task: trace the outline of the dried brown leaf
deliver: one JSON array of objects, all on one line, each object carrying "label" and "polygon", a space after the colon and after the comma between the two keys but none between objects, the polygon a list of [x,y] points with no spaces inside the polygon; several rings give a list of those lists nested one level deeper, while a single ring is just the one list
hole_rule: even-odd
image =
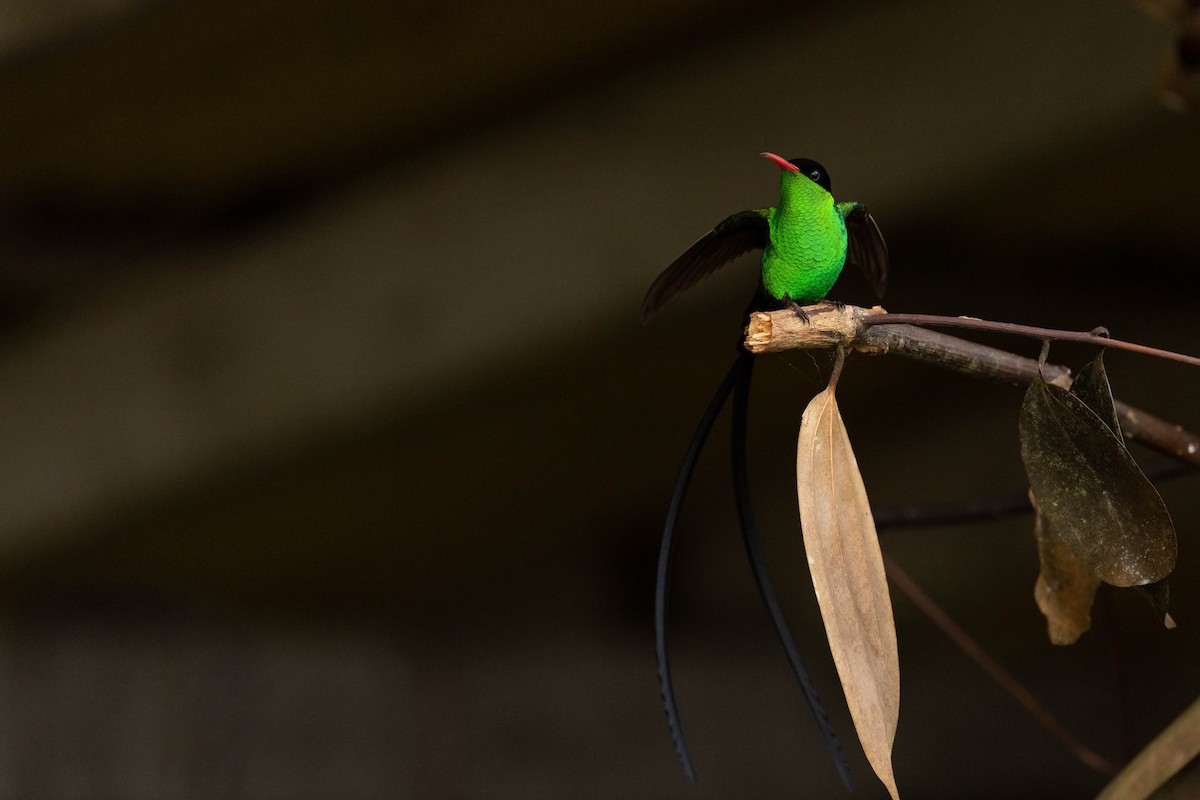
[{"label": "dried brown leaf", "polygon": [[1167,629],[1174,629],[1176,624],[1168,610],[1170,594],[1168,578],[1141,586],[1135,587],[1152,605],[1157,615]]},{"label": "dried brown leaf", "polygon": [[895,800],[899,798],[890,758],[899,714],[899,667],[895,628],[882,557],[867,495],[831,386],[814,398],[804,412],[798,440],[797,480],[800,515],[809,566],[831,649],[855,727],[869,763]]},{"label": "dried brown leaf", "polygon": [[[1045,517],[1038,511],[1035,516],[1035,529],[1040,565],[1040,571],[1035,587],[1035,597],[1038,607],[1047,619],[1049,639],[1057,645],[1071,645],[1090,628],[1091,621],[1090,612],[1100,581],[1088,567],[1079,560],[1068,546],[1057,538]],[[1031,496],[1036,507],[1036,499]]]},{"label": "dried brown leaf", "polygon": [[1048,384],[1040,376],[1031,383],[1023,402],[1019,421],[1021,453],[1028,479],[1042,511],[1053,527],[1055,535],[1102,580],[1116,586],[1136,586],[1164,579],[1174,567],[1177,546],[1174,528],[1160,496],[1106,422],[1082,400],[1059,386]]},{"label": "dried brown leaf", "polygon": [[1123,443],[1124,439],[1115,407],[1115,403],[1103,361],[1103,349],[1095,358],[1080,369],[1071,383],[1070,392],[1078,398],[1099,417],[1119,441]]}]

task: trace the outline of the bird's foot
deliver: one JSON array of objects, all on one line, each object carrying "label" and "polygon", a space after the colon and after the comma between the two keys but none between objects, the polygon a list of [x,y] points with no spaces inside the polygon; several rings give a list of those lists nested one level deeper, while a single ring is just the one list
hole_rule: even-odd
[{"label": "bird's foot", "polygon": [[810,321],[809,315],[801,305],[795,301],[788,298],[787,302],[796,315],[804,324],[808,324]]},{"label": "bird's foot", "polygon": [[[845,305],[842,301],[824,299],[815,305],[816,310],[816,314],[826,313],[830,308],[840,313],[844,310]],[[808,323],[811,321],[811,315],[808,309],[792,299],[787,298],[786,302],[794,312],[803,322]]]}]

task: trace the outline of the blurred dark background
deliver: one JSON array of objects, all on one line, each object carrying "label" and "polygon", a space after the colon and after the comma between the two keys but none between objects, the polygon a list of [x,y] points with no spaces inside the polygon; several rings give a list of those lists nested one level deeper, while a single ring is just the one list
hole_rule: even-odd
[{"label": "blurred dark background", "polygon": [[[707,399],[728,366],[756,269],[749,259],[699,288],[644,329],[636,317],[642,291],[679,251],[729,212],[774,202],[779,176],[759,151],[817,158],[831,171],[836,197],[868,202],[892,246],[891,310],[976,315],[1076,330],[1108,325],[1114,336],[1194,353],[1200,260],[1200,117],[1164,109],[1154,83],[1175,31],[1131,2],[900,3],[558,2],[322,0],[3,0],[0,4],[0,780],[0,797],[127,798],[843,797],[757,599],[737,538],[723,425],[710,444],[682,516],[671,625],[678,694],[701,779],[691,786],[677,767],[657,694],[650,618],[653,560],[675,469]],[[1051,647],[1031,593],[1038,567],[1029,520],[883,533],[884,549],[1093,749],[1118,762],[1149,740],[1199,692],[1198,482],[1189,476],[1162,487],[1179,529],[1181,557],[1172,588],[1177,631],[1165,632],[1133,592],[1107,592],[1091,632],[1072,648]],[[904,797],[1090,797],[1106,782],[1064,752],[901,597],[895,597],[904,690],[894,761]],[[891,359],[852,358],[838,395],[872,499],[879,506],[983,499],[1024,490],[1015,427],[1021,393]],[[826,355],[790,354],[760,364],[752,403],[751,468],[767,552],[802,651],[853,759],[861,798],[884,797],[855,744],[803,563],[793,485],[795,435],[805,402],[824,382]],[[1193,368],[1113,352],[1107,365],[1118,396],[1194,430],[1200,427],[1200,374]],[[1055,346],[1053,359],[1078,366],[1090,352]],[[1001,342],[1032,356],[1037,342]]]}]

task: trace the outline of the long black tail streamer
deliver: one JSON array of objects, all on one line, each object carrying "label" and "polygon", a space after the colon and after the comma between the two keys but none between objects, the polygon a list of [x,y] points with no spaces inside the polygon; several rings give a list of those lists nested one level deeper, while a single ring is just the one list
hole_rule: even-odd
[{"label": "long black tail streamer", "polygon": [[847,758],[800,658],[780,607],[758,541],[749,488],[746,451],[748,403],[754,360],[751,354],[743,351],[735,364],[736,377],[733,395],[731,437],[732,472],[737,510],[746,551],[759,592],[795,677],[800,686],[827,747],[835,768],[847,791],[853,791],[853,782]]},{"label": "long black tail streamer", "polygon": [[675,700],[670,670],[665,629],[670,555],[678,516],[682,501],[700,453],[717,417],[742,371],[740,356],[718,388],[707,408],[692,439],[678,474],[665,521],[660,546],[656,577],[655,602],[655,629],[656,651],[660,689],[670,732],[681,764],[688,778],[694,781],[696,776],[684,737]]}]

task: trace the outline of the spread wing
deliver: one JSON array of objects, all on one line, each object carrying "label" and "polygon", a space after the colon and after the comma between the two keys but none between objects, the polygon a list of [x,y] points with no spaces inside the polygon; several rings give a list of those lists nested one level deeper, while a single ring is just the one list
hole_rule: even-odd
[{"label": "spread wing", "polygon": [[752,250],[765,248],[769,241],[768,209],[755,209],[731,215],[691,246],[659,275],[648,290],[641,307],[641,320],[647,322],[677,295],[691,287],[723,265]]},{"label": "spread wing", "polygon": [[845,216],[847,232],[847,252],[846,263],[855,265],[860,270],[878,297],[882,298],[886,284],[888,261],[888,250],[878,226],[874,219],[863,205],[855,203]]}]

